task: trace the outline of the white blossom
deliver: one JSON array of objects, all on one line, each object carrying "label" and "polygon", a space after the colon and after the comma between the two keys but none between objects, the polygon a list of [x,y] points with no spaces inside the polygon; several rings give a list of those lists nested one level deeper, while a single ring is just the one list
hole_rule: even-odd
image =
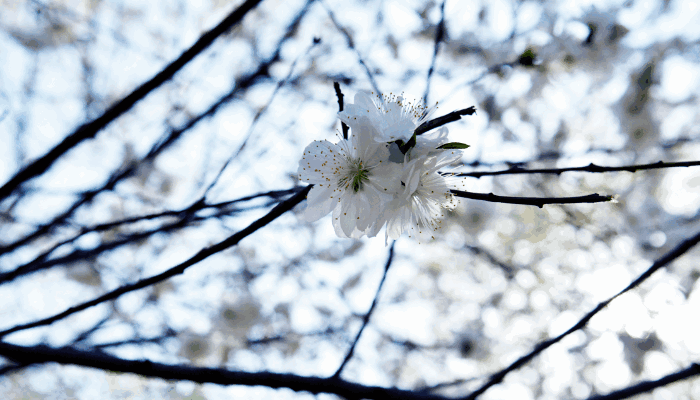
[{"label": "white blossom", "polygon": [[417,136],[413,148],[401,150],[395,141],[402,140],[405,144],[413,135],[414,130],[431,115],[421,104],[405,103],[401,96],[377,96],[368,92],[357,92],[354,104],[348,104],[345,111],[338,113],[339,119],[349,125],[351,134],[349,140],[339,138],[337,145],[326,140],[315,141],[305,149],[298,171],[299,179],[314,184],[307,198],[307,206],[304,216],[308,221],[315,221],[332,211],[333,225],[337,236],[358,238],[364,235],[374,236],[386,225],[386,238],[396,239],[407,229],[410,237],[423,237],[437,230],[445,210],[454,208],[455,200],[446,177],[439,174],[437,170],[461,158],[461,150],[438,148],[447,143],[447,129],[443,128]]},{"label": "white blossom", "polygon": [[345,110],[339,113],[340,119],[352,128],[357,117],[366,117],[376,131],[372,138],[378,142],[385,143],[400,140],[407,142],[412,137],[414,130],[429,118],[437,107],[427,109],[422,103],[406,101],[403,97],[391,94],[382,96],[370,92],[360,91],[355,94],[354,103],[345,105]]},{"label": "white blossom", "polygon": [[336,233],[341,237],[361,237],[376,221],[380,213],[400,187],[401,164],[389,162],[388,143],[379,143],[372,139],[376,132],[368,117],[353,118],[352,131],[349,140],[340,139],[336,145],[326,140],[312,142],[305,150],[298,171],[299,179],[314,184],[307,197],[307,206],[304,216],[308,221],[314,221],[333,211],[333,223]]},{"label": "white blossom", "polygon": [[425,153],[412,157],[411,152],[407,153],[401,176],[402,188],[382,212],[377,221],[368,232],[368,236],[375,236],[382,227],[386,226],[385,241],[389,238],[398,239],[405,230],[409,231],[409,236],[422,240],[433,238],[433,233],[438,230],[445,211],[453,209],[456,205],[456,198],[449,190],[453,188],[448,179],[437,171],[461,158],[461,150],[438,150],[437,153]]}]

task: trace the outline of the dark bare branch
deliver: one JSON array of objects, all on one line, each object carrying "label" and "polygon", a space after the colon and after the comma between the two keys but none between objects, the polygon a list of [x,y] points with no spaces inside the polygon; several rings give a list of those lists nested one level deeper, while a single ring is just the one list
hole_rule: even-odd
[{"label": "dark bare branch", "polygon": [[363,67],[373,88],[376,93],[381,93],[372,73],[357,49],[352,38],[350,34],[336,19],[334,14],[327,4],[322,1],[321,2],[326,9],[330,19],[336,28],[342,33],[346,40],[348,47],[353,50],[356,54],[358,58],[359,62]]},{"label": "dark bare branch", "polygon": [[456,190],[450,190],[455,196],[470,199],[512,204],[531,205],[541,208],[546,204],[566,204],[589,203],[609,202],[614,200],[615,196],[604,196],[597,194],[592,194],[584,196],[570,197],[538,198],[540,197],[517,197],[501,196],[490,193],[489,194],[468,192]]},{"label": "dark bare branch", "polygon": [[[343,102],[344,95],[342,94],[340,86],[338,82],[334,82],[334,87],[336,95],[338,99],[339,108],[339,112],[342,112],[344,109],[344,100]],[[348,138],[348,133],[349,127],[342,121],[341,120],[341,124],[343,135],[343,137],[346,141]]]},{"label": "dark bare branch", "polygon": [[415,135],[420,135],[434,129],[451,122],[459,121],[463,115],[472,115],[476,113],[476,109],[474,105],[465,109],[454,111],[441,117],[436,118],[425,122],[416,128],[414,131]]},{"label": "dark bare branch", "polygon": [[[13,270],[0,273],[0,284],[4,284],[26,275],[44,270],[57,265],[64,265],[81,260],[92,259],[108,251],[136,242],[143,240],[157,233],[168,233],[191,226],[196,223],[207,219],[224,215],[229,216],[242,211],[271,206],[285,196],[303,190],[301,186],[292,189],[266,192],[230,201],[212,204],[207,204],[200,200],[188,207],[178,211],[169,211],[130,218],[89,227],[83,227],[77,234],[70,238],[57,243],[28,262],[17,267]],[[49,259],[50,255],[60,247],[72,243],[81,237],[92,232],[103,232],[137,222],[162,218],[173,217],[177,219],[150,230],[121,235],[115,239],[101,244],[93,249],[85,250],[74,250],[62,256]],[[248,208],[231,208],[235,203],[251,200],[260,197],[270,197],[271,201],[265,204]],[[217,211],[208,216],[196,216],[197,212],[206,209],[213,209]]]},{"label": "dark bare branch", "polygon": [[23,168],[0,188],[0,201],[7,198],[20,184],[46,172],[57,159],[83,141],[92,138],[103,128],[129,110],[135,104],[172,77],[176,73],[190,61],[213,43],[215,39],[229,30],[232,26],[236,24],[252,9],[262,0],[248,0],[232,12],[218,25],[205,33],[188,49],[151,79],[140,86],[106,111],[99,117],[81,126],[68,136],[60,143],[43,156]]},{"label": "dark bare branch", "polygon": [[100,193],[113,190],[117,183],[132,176],[137,171],[139,166],[153,161],[161,153],[179,140],[183,134],[205,119],[214,115],[220,108],[234,99],[241,91],[249,88],[262,77],[269,76],[269,68],[279,60],[282,45],[291,37],[291,33],[298,24],[308,7],[310,0],[289,26],[285,35],[278,43],[274,54],[258,66],[257,70],[236,80],[234,87],[225,95],[220,98],[202,113],[192,118],[180,128],[172,130],[153,146],[146,156],[141,161],[128,163],[113,174],[102,187],[82,193],[79,198],[69,209],[57,216],[50,222],[42,225],[32,233],[14,242],[4,246],[0,246],[0,255],[12,251],[49,232],[55,227],[62,224],[72,216],[79,207],[90,202]]},{"label": "dark bare branch", "polygon": [[423,98],[426,104],[427,105],[430,88],[431,78],[434,71],[435,66],[440,44],[444,38],[445,34],[445,0],[442,3],[440,7],[441,17],[439,22],[436,27],[436,31],[434,45],[434,49],[431,64],[429,68],[428,73],[426,79],[426,87],[425,92]]},{"label": "dark bare branch", "polygon": [[159,274],[116,289],[92,300],[70,308],[51,317],[14,327],[0,332],[0,338],[15,332],[41,326],[47,325],[90,307],[115,299],[124,294],[150,286],[182,273],[189,267],[215,254],[225,250],[235,245],[241,240],[268,224],[304,200],[313,185],[309,185],[291,198],[277,205],[267,214],[240,231],[219,243],[203,249],[186,261]]},{"label": "dark bare branch", "polygon": [[339,378],[342,371],[354,354],[355,348],[363,331],[368,324],[371,316],[377,304],[380,293],[393,259],[394,253],[394,246],[396,242],[394,240],[389,250],[389,255],[385,266],[383,275],[381,279],[370,308],[363,318],[362,324],[354,340],[343,361],[333,376],[333,378]]},{"label": "dark bare branch", "polygon": [[518,174],[559,174],[572,171],[596,173],[614,172],[625,171],[633,173],[642,170],[684,167],[700,166],[700,161],[673,162],[669,163],[659,161],[655,163],[632,165],[614,167],[600,166],[592,163],[587,166],[581,167],[555,168],[527,169],[517,166],[512,167],[506,170],[498,171],[486,171],[455,173],[442,173],[445,175],[460,177],[474,177],[479,178],[483,176],[513,175]]},{"label": "dark bare branch", "polygon": [[84,351],[68,347],[52,348],[43,345],[33,346],[19,346],[0,341],[0,355],[20,363],[29,364],[38,364],[50,362],[71,365],[77,365],[105,370],[137,374],[142,376],[172,380],[185,380],[200,383],[211,383],[227,385],[264,386],[271,388],[288,388],[293,390],[314,393],[332,393],[347,399],[360,399],[364,398],[377,399],[432,400],[448,400],[445,397],[426,393],[417,393],[406,390],[361,385],[336,378],[323,378],[265,372],[254,373],[212,368],[204,368],[187,365],[171,365],[143,360],[125,360],[97,350]]},{"label": "dark bare branch", "polygon": [[567,331],[554,338],[545,341],[538,344],[531,352],[526,355],[521,357],[511,364],[499,372],[491,376],[487,382],[478,389],[469,395],[463,398],[463,400],[474,400],[481,394],[491,387],[501,382],[507,374],[523,366],[549,347],[558,342],[570,334],[585,327],[592,317],[604,308],[613,300],[623,294],[639,285],[659,269],[667,265],[685,253],[697,244],[700,240],[700,231],[692,237],[679,244],[678,246],[657,260],[642,274],[625,288],[610,298],[600,303]]},{"label": "dark bare branch", "polygon": [[700,364],[694,363],[684,369],[668,375],[656,380],[642,382],[624,389],[613,392],[606,395],[592,397],[587,400],[616,400],[628,398],[643,393],[650,392],[655,389],[672,383],[700,375]]},{"label": "dark bare branch", "polygon": [[13,364],[15,365],[8,365],[0,368],[0,376],[7,375],[15,371],[17,371],[27,366],[28,365],[17,364]]}]

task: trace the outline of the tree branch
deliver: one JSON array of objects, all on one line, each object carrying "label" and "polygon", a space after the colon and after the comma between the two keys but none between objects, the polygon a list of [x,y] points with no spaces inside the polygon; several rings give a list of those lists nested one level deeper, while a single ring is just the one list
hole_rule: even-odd
[{"label": "tree branch", "polygon": [[540,343],[528,354],[519,358],[510,365],[499,372],[491,376],[487,382],[478,389],[469,395],[463,398],[463,400],[474,400],[489,388],[501,382],[508,373],[519,368],[527,363],[540,353],[570,334],[585,327],[591,318],[605,307],[613,300],[623,294],[639,285],[656,271],[670,263],[696,245],[700,240],[700,231],[695,236],[684,241],[675,248],[657,260],[643,273],[634,281],[625,288],[610,298],[600,303],[580,320],[575,325],[565,332],[556,337]]},{"label": "tree branch", "polygon": [[498,171],[468,172],[456,173],[450,172],[441,174],[446,175],[460,177],[474,177],[479,178],[483,176],[511,175],[518,174],[560,174],[564,172],[569,172],[573,171],[597,173],[625,171],[634,173],[639,170],[643,170],[667,168],[683,167],[700,166],[700,161],[675,162],[669,163],[659,161],[655,163],[613,167],[599,166],[592,163],[587,166],[583,167],[553,168],[531,169],[526,169],[516,166],[510,168],[506,170]]},{"label": "tree branch", "polygon": [[515,272],[516,268],[499,260],[495,255],[481,247],[469,245],[465,244],[464,247],[469,250],[473,253],[477,255],[483,255],[490,263],[499,267],[505,273],[507,280],[512,280],[515,276]]},{"label": "tree branch", "polygon": [[420,135],[434,129],[451,122],[459,121],[463,115],[472,115],[476,113],[476,109],[474,105],[465,109],[454,111],[450,113],[440,117],[425,122],[416,128],[414,131],[415,135]]},{"label": "tree branch", "polygon": [[342,363],[332,377],[335,378],[339,378],[344,368],[354,354],[355,348],[363,331],[368,324],[371,316],[375,308],[378,301],[379,295],[392,262],[393,261],[395,241],[393,241],[389,251],[389,255],[385,266],[383,275],[381,279],[370,308],[366,314],[364,315],[362,324],[351,346]]},{"label": "tree branch", "polygon": [[147,287],[182,273],[189,267],[207,258],[212,255],[225,250],[235,245],[241,240],[268,224],[286,212],[290,210],[304,199],[313,185],[309,185],[294,196],[276,206],[267,214],[240,231],[221,242],[201,250],[194,256],[180,264],[167,270],[160,274],[123,286],[92,300],[70,308],[51,317],[14,327],[0,332],[0,338],[15,332],[41,326],[47,325],[90,307],[115,299],[124,294]]},{"label": "tree branch", "polygon": [[213,41],[241,20],[248,12],[262,0],[246,0],[242,5],[228,15],[224,20],[211,30],[205,33],[187,50],[151,79],[140,86],[127,96],[111,107],[100,116],[94,120],[82,125],[47,153],[21,170],[0,188],[0,202],[7,197],[22,183],[44,173],[57,159],[84,140],[92,138],[103,128],[127,111],[136,103],[169,79],[190,61],[213,43]]},{"label": "tree branch", "polygon": [[164,334],[155,337],[145,338],[135,338],[126,340],[110,342],[94,344],[94,348],[98,349],[102,349],[110,347],[117,347],[125,345],[133,344],[137,345],[147,343],[153,343],[160,344],[167,339],[177,337],[177,333],[172,329],[168,328]]},{"label": "tree branch", "polygon": [[[296,187],[291,189],[265,192],[221,203],[207,204],[201,199],[186,208],[176,211],[168,211],[128,218],[108,223],[100,224],[89,227],[83,227],[77,234],[70,238],[57,243],[53,246],[37,256],[32,260],[8,272],[0,273],[0,285],[12,281],[17,278],[58,265],[74,262],[78,260],[96,257],[102,253],[138,241],[143,240],[154,234],[173,231],[184,228],[195,222],[222,215],[230,215],[244,209],[233,209],[226,210],[226,208],[236,203],[250,200],[261,197],[268,197],[277,200],[286,195],[296,193],[304,188]],[[48,259],[51,254],[60,247],[73,242],[84,235],[94,232],[101,232],[114,229],[120,226],[147,220],[159,219],[165,217],[175,217],[179,219],[151,230],[126,235],[116,240],[101,244],[97,247],[89,250],[75,250],[58,258]],[[195,216],[196,212],[212,208],[220,210],[215,214],[204,217]]]},{"label": "tree branch", "polygon": [[220,107],[228,103],[242,90],[249,88],[261,77],[268,75],[270,66],[279,60],[282,44],[291,37],[290,33],[299,22],[301,16],[307,10],[310,0],[288,28],[287,33],[278,43],[275,53],[268,59],[260,64],[257,70],[236,80],[234,87],[225,95],[220,98],[204,112],[192,118],[180,128],[171,130],[165,138],[154,145],[146,156],[138,162],[132,162],[113,173],[104,185],[96,189],[82,193],[80,199],[73,204],[69,209],[53,219],[50,223],[42,225],[32,233],[8,245],[0,246],[0,255],[14,250],[43,235],[48,232],[54,227],[65,222],[81,206],[91,201],[96,196],[104,191],[113,190],[117,183],[133,175],[140,165],[153,160],[163,151],[178,140],[184,133],[206,118],[214,115]]},{"label": "tree branch", "polygon": [[[336,95],[338,99],[339,108],[339,112],[342,112],[344,108],[343,95],[340,86],[338,82],[334,82],[334,87]],[[343,137],[346,141],[348,138],[348,132],[349,128],[341,119],[341,124],[343,135]]]},{"label": "tree branch", "polygon": [[592,397],[587,400],[615,400],[628,398],[642,393],[649,392],[657,388],[698,375],[700,375],[700,365],[697,363],[693,363],[687,368],[668,375],[659,379],[652,381],[645,381],[627,388],[610,393],[606,395]]},{"label": "tree branch", "polygon": [[0,369],[0,376],[6,375],[10,373],[21,369],[27,366],[26,364],[16,364],[12,365],[8,365],[1,368]]},{"label": "tree branch", "polygon": [[0,341],[0,355],[20,363],[35,364],[50,362],[83,366],[105,370],[139,374],[143,376],[172,380],[185,380],[201,383],[211,383],[227,385],[264,386],[271,388],[286,388],[313,393],[330,393],[349,399],[360,399],[364,398],[377,399],[426,400],[448,400],[442,396],[415,392],[393,388],[360,385],[337,378],[323,378],[265,372],[250,373],[223,369],[195,367],[187,365],[170,365],[143,360],[125,360],[96,350],[84,351],[68,347],[52,348],[45,346],[20,346]]},{"label": "tree branch", "polygon": [[440,44],[444,38],[445,32],[445,4],[446,0],[443,0],[441,6],[440,5],[441,18],[439,22],[436,27],[436,31],[434,43],[434,49],[431,64],[428,71],[426,79],[426,87],[425,92],[423,98],[427,107],[428,97],[430,89],[431,78],[434,71],[435,66]]},{"label": "tree branch", "polygon": [[[249,127],[244,139],[237,149],[226,161],[220,169],[218,173],[205,190],[203,197],[206,197],[211,190],[217,183],[230,163],[235,159],[246,146],[260,118],[268,109],[281,88],[290,80],[295,67],[299,58],[296,58],[292,64],[286,77],[282,80],[278,81],[276,86],[266,105],[261,109],[257,111]],[[297,14],[292,23],[288,26],[285,34],[279,41],[274,54],[264,63],[260,66],[256,72],[241,80],[236,84],[236,88],[241,86],[246,87],[250,86],[258,77],[265,76],[269,76],[268,70],[271,64],[279,60],[282,46],[297,30],[302,18],[308,10],[313,0],[307,0],[303,8]],[[305,54],[308,54],[320,41],[315,38]]]},{"label": "tree branch", "polygon": [[475,193],[457,190],[450,190],[455,196],[470,199],[512,204],[531,205],[541,208],[546,204],[566,204],[589,203],[608,202],[614,200],[614,196],[604,196],[597,194],[592,194],[584,196],[572,197],[539,198],[537,197],[514,197],[494,195],[493,193],[486,194],[482,193]]},{"label": "tree branch", "polygon": [[331,21],[338,30],[342,33],[346,40],[348,47],[353,50],[356,54],[360,63],[363,67],[373,88],[376,93],[381,93],[377,84],[368,66],[363,59],[359,52],[356,48],[353,40],[351,36],[347,30],[342,26],[338,22],[335,18],[334,14],[327,4],[321,0],[321,2],[326,10],[328,14]]}]

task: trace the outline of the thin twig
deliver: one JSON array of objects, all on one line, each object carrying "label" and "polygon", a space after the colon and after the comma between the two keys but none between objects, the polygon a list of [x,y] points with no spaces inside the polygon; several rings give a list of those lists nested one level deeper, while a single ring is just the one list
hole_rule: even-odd
[{"label": "thin twig", "polygon": [[137,338],[119,341],[100,343],[94,345],[94,348],[99,349],[103,349],[111,347],[117,347],[131,344],[136,345],[140,344],[151,343],[160,344],[167,339],[177,337],[177,332],[169,328],[164,334],[156,337],[146,338]]},{"label": "thin twig", "polygon": [[512,280],[515,276],[515,268],[501,261],[494,255],[490,252],[483,248],[478,246],[466,245],[464,246],[472,252],[477,255],[482,255],[492,264],[497,266],[501,268],[506,275],[508,280]]},{"label": "thin twig", "polygon": [[[241,144],[238,148],[226,161],[210,184],[206,188],[202,196],[204,199],[219,180],[230,163],[238,156],[248,143],[260,118],[268,109],[282,87],[290,80],[300,56],[293,61],[289,69],[287,76],[282,80],[278,81],[273,92],[265,106],[256,113]],[[269,67],[280,59],[280,55],[283,44],[292,37],[294,32],[296,32],[302,19],[306,14],[313,0],[307,0],[303,8],[299,11],[294,19],[287,29],[285,34],[280,40],[274,54],[264,63],[259,67],[257,72],[248,77],[249,81],[242,79],[238,81],[247,86],[254,82],[257,77],[262,76],[269,76]],[[312,43],[304,54],[305,57],[320,41],[314,39]]]},{"label": "thin twig", "polygon": [[462,385],[481,378],[468,378],[466,379],[457,379],[452,381],[436,384],[431,386],[427,386],[420,389],[419,392],[432,392],[443,389],[447,388]]},{"label": "thin twig", "polygon": [[261,2],[261,0],[246,0],[243,4],[233,11],[218,25],[205,33],[188,49],[161,71],[106,111],[99,117],[87,123],[82,125],[47,153],[22,169],[0,188],[0,202],[7,197],[22,183],[44,173],[58,158],[83,141],[93,137],[103,128],[129,110],[139,101],[169,79],[190,61],[213,43],[216,38],[228,31],[231,27],[239,22],[247,13]]},{"label": "thin twig", "polygon": [[74,346],[86,341],[91,336],[100,329],[113,317],[115,312],[112,308],[109,313],[91,327],[86,330],[82,332],[72,341],[71,345]]},{"label": "thin twig", "polygon": [[474,400],[481,394],[491,387],[501,382],[508,373],[517,369],[526,364],[540,353],[570,334],[586,326],[589,320],[616,298],[630,290],[638,286],[655,272],[673,261],[685,253],[697,244],[700,240],[700,231],[691,238],[686,240],[657,260],[642,274],[625,288],[613,296],[600,303],[567,331],[554,338],[545,341],[538,344],[531,352],[526,355],[521,357],[507,367],[490,377],[488,381],[478,389],[469,395],[463,398],[463,400]]},{"label": "thin twig", "polygon": [[342,33],[346,40],[348,47],[353,50],[356,54],[360,63],[363,67],[373,88],[376,93],[382,93],[379,88],[369,68],[365,62],[357,49],[351,36],[347,30],[342,26],[339,23],[336,19],[334,14],[327,4],[325,2],[321,1],[335,27]]},{"label": "thin twig", "polygon": [[[193,224],[214,217],[218,217],[222,215],[232,215],[233,211],[229,210],[224,212],[219,212],[209,216],[198,216],[190,214],[182,215],[179,220],[166,224],[154,229],[139,232],[126,235],[119,235],[118,239],[102,243],[98,246],[92,249],[84,250],[78,249],[64,255],[47,260],[48,254],[44,252],[33,260],[5,273],[0,273],[0,284],[5,284],[23,276],[50,268],[54,266],[70,264],[79,260],[91,260],[105,252],[113,250],[123,246],[144,240],[153,235],[163,233],[168,233],[191,226]],[[271,204],[250,207],[248,210],[252,209],[265,208]],[[54,245],[48,253],[50,253],[57,249],[60,245]]]},{"label": "thin twig", "polygon": [[555,168],[527,169],[517,166],[512,167],[506,170],[496,171],[462,172],[463,173],[453,172],[445,172],[440,174],[459,177],[474,177],[479,178],[483,176],[511,175],[518,174],[558,174],[575,171],[582,172],[599,173],[625,171],[633,173],[640,170],[645,170],[667,168],[683,167],[700,166],[700,161],[673,162],[669,163],[659,161],[654,163],[614,167],[600,166],[592,163],[587,166],[581,167]]},{"label": "thin twig", "polygon": [[[338,82],[334,82],[334,87],[336,95],[338,99],[339,108],[339,112],[342,112],[344,109],[344,104],[343,99],[344,95],[342,94],[340,86]],[[343,138],[346,140],[348,139],[348,132],[349,128],[341,119],[341,125],[343,134]]]},{"label": "thin twig", "polygon": [[25,324],[15,326],[0,333],[0,338],[15,332],[41,326],[47,325],[83,310],[117,298],[124,294],[150,286],[182,273],[189,267],[215,254],[225,250],[235,245],[241,240],[268,224],[304,200],[313,185],[309,185],[294,196],[276,206],[267,214],[240,231],[221,242],[201,250],[194,256],[178,265],[167,270],[162,273],[118,288],[92,300],[70,308],[51,317]]},{"label": "thin twig", "polygon": [[109,179],[99,188],[82,193],[77,201],[69,208],[47,224],[42,225],[32,233],[10,244],[0,247],[0,255],[12,251],[45,234],[55,227],[63,223],[74,214],[77,209],[93,200],[100,193],[113,190],[119,182],[131,176],[138,171],[138,167],[153,161],[159,154],[173,144],[187,131],[206,118],[215,114],[219,108],[233,99],[241,89],[249,86],[259,77],[267,74],[270,64],[276,61],[275,55],[260,65],[257,71],[237,80],[235,85],[230,92],[223,96],[204,112],[191,119],[181,128],[171,130],[164,139],[154,144],[148,154],[138,162],[130,162],[111,175]]},{"label": "thin twig", "polygon": [[[72,237],[55,244],[50,248],[38,255],[32,260],[17,267],[11,271],[0,273],[0,285],[9,282],[21,276],[49,268],[55,265],[70,263],[82,259],[93,258],[104,252],[144,239],[154,234],[173,231],[210,218],[248,210],[243,208],[229,209],[234,204],[262,197],[269,197],[275,201],[261,206],[270,206],[283,197],[300,191],[304,188],[300,186],[291,189],[266,192],[220,203],[206,204],[202,198],[185,209],[143,215],[82,228]],[[60,247],[72,243],[88,233],[105,231],[117,228],[121,226],[149,220],[157,219],[175,216],[178,220],[148,231],[133,233],[107,243],[102,243],[98,247],[88,250],[76,250],[62,256],[48,260],[49,256]],[[219,211],[210,215],[201,217],[195,215],[199,210],[214,209]]]},{"label": "thin twig", "polygon": [[189,130],[206,118],[213,116],[223,105],[227,104],[243,91],[256,83],[262,77],[269,76],[269,68],[279,60],[281,48],[286,41],[290,39],[294,30],[307,9],[309,4],[313,0],[308,0],[306,5],[288,27],[286,33],[278,42],[274,54],[264,62],[260,63],[256,71],[238,78],[230,91],[215,102],[204,112],[192,118],[180,128],[173,129],[153,146],[145,157],[139,161],[129,163],[113,174],[102,187],[82,193],[77,201],[69,208],[47,224],[43,224],[36,230],[23,238],[4,246],[0,246],[0,255],[12,251],[45,234],[55,227],[63,223],[71,217],[78,208],[91,201],[99,194],[112,189],[121,181],[131,176],[137,171],[139,166],[151,162],[161,153],[182,137],[183,133]]},{"label": "thin twig", "polygon": [[362,324],[355,338],[342,363],[332,377],[338,379],[344,368],[354,354],[355,349],[358,342],[363,331],[368,324],[371,316],[375,308],[378,301],[379,295],[387,275],[389,269],[393,260],[394,252],[394,246],[396,242],[394,240],[389,250],[389,255],[385,265],[384,272],[376,292],[372,303],[368,311],[363,318]]},{"label": "thin twig", "polygon": [[423,98],[427,106],[432,74],[434,73],[434,69],[436,62],[437,57],[439,50],[439,46],[442,41],[444,37],[445,31],[445,0],[442,3],[440,7],[441,17],[439,22],[436,27],[436,32],[434,44],[434,48],[432,60],[428,72],[426,79],[426,87],[425,92]]},{"label": "thin twig", "polygon": [[536,206],[541,208],[546,204],[566,204],[589,203],[609,202],[614,200],[615,196],[604,196],[597,194],[585,195],[587,196],[543,198],[537,197],[517,197],[501,196],[491,193],[487,194],[483,193],[476,193],[457,190],[450,190],[455,196],[470,199],[502,203],[528,205]]}]

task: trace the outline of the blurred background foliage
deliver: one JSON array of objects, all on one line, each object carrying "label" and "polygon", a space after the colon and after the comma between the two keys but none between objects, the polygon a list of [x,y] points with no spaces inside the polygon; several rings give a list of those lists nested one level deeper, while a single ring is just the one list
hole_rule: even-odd
[{"label": "blurred background foliage", "polygon": [[[27,266],[30,270],[0,283],[0,330],[43,318],[135,280],[162,272],[253,222],[297,187],[296,169],[304,147],[314,139],[336,140],[338,106],[332,82],[339,82],[348,103],[359,89],[398,93],[438,105],[437,116],[475,104],[478,113],[448,125],[451,140],[470,144],[456,172],[550,167],[611,166],[697,160],[700,153],[700,47],[700,6],[693,0],[651,1],[338,1],[264,0],[230,31],[122,117],[60,158],[52,168],[0,204],[0,273]],[[699,230],[700,170],[694,167],[629,172],[510,175],[460,178],[463,191],[539,197],[620,194],[619,203],[525,206],[465,200],[448,216],[434,242],[419,245],[404,236],[396,242],[394,259],[374,312],[342,377],[363,384],[415,389],[437,386],[434,393],[463,396],[541,341],[564,332],[600,302],[621,290],[659,257]],[[4,338],[11,343],[98,348],[120,357],[252,371],[292,372],[302,375],[331,376],[340,365],[375,295],[388,254],[382,238],[354,240],[336,238],[329,217],[310,224],[298,218],[304,203],[238,244],[187,269],[184,274],[40,328],[21,331]],[[80,124],[95,117],[150,78],[242,2],[223,1],[0,0],[0,181],[7,181],[23,166],[48,151]],[[479,397],[531,399],[587,398],[668,374],[700,359],[699,251],[693,250],[599,313],[584,329],[571,334]],[[281,389],[173,382],[78,367],[49,364],[6,372],[0,379],[0,398],[94,399],[336,398]],[[687,380],[641,395],[639,399],[700,398],[700,380]]]}]

